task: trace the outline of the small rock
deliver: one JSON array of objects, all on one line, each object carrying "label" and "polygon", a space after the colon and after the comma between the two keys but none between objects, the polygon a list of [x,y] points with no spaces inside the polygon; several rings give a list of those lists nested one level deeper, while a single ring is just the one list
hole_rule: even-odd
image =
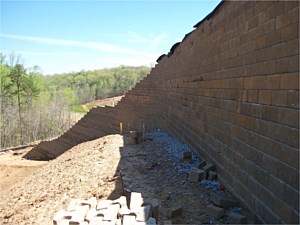
[{"label": "small rock", "polygon": [[212,164],[208,164],[206,165],[201,169],[204,170],[206,172],[207,172],[214,169],[214,165]]},{"label": "small rock", "polygon": [[217,180],[217,173],[212,171],[209,171],[208,176],[208,180]]},{"label": "small rock", "polygon": [[245,216],[235,213],[232,213],[228,214],[228,222],[231,224],[247,224],[247,218]]},{"label": "small rock", "polygon": [[190,171],[188,179],[191,182],[198,182],[204,179],[205,179],[205,174],[204,170],[203,170],[193,167]]},{"label": "small rock", "polygon": [[171,215],[170,216],[171,218],[181,215],[183,211],[182,207],[176,207],[178,208],[173,208],[171,211]]},{"label": "small rock", "polygon": [[218,207],[211,204],[212,205],[208,205],[206,209],[206,214],[215,218],[218,219],[225,215],[225,212],[223,208]]},{"label": "small rock", "polygon": [[200,169],[202,169],[205,165],[206,167],[206,160],[203,160],[197,164],[197,168]]},{"label": "small rock", "polygon": [[212,193],[211,200],[215,205],[220,206],[226,208],[232,207],[238,205],[239,203],[239,202],[233,199],[227,198],[226,198],[215,193]]},{"label": "small rock", "polygon": [[183,160],[192,159],[192,151],[188,151],[186,152],[182,152],[181,159]]}]

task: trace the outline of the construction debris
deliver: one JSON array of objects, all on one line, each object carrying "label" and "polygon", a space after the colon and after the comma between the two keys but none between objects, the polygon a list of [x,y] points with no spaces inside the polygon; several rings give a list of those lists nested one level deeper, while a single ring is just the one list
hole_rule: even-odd
[{"label": "construction debris", "polygon": [[[72,199],[66,210],[62,210],[56,213],[56,214],[53,218],[53,225],[61,225],[65,224],[72,225],[80,225],[85,224],[89,225],[93,224],[126,225],[145,225],[150,224],[155,225],[157,224],[159,200],[155,199],[143,199],[141,193],[132,192],[130,198],[129,208],[128,209],[126,197],[122,196],[114,201],[110,200],[100,200],[97,204],[96,198],[92,198],[86,201],[81,200],[77,199]],[[179,214],[182,212],[182,208],[178,209],[175,209],[174,214]],[[151,217],[155,216],[156,218]]]},{"label": "construction debris", "polygon": [[225,212],[223,208],[215,206],[211,204],[212,205],[208,205],[206,209],[206,213],[210,216],[214,217],[214,218],[218,219],[225,215]]},{"label": "construction debris", "polygon": [[205,179],[205,177],[206,175],[204,170],[198,169],[194,167],[190,170],[190,171],[188,179],[191,182],[198,182],[204,179]]},{"label": "construction debris", "polygon": [[208,178],[207,179],[212,181],[213,180],[217,180],[217,173],[213,171],[209,171],[208,174]]},{"label": "construction debris", "polygon": [[228,220],[229,224],[247,224],[247,218],[245,216],[235,213],[232,213],[228,214]]},{"label": "construction debris", "polygon": [[185,151],[187,152],[182,152],[181,159],[184,160],[192,160],[192,151]]},{"label": "construction debris", "polygon": [[224,197],[219,195],[215,193],[212,193],[211,200],[215,205],[225,208],[233,207],[238,205],[239,203],[239,202],[233,199]]}]

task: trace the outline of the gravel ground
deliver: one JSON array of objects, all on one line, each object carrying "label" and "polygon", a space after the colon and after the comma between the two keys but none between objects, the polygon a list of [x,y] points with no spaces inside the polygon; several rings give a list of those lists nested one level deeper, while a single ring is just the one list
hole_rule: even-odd
[{"label": "gravel ground", "polygon": [[[72,198],[87,199],[94,196],[98,199],[117,199],[122,193],[121,180],[119,176],[121,171],[126,192],[132,191],[141,192],[144,197],[155,197],[161,201],[159,220],[167,220],[167,212],[176,207],[182,207],[184,213],[172,219],[173,224],[227,224],[227,217],[218,220],[208,217],[205,213],[205,208],[210,203],[209,198],[212,192],[220,192],[220,183],[212,181],[207,181],[200,183],[194,183],[188,182],[188,175],[191,167],[201,160],[194,155],[191,162],[182,162],[180,153],[191,150],[187,146],[163,132],[152,132],[146,134],[146,141],[139,145],[128,145],[128,139],[119,135],[112,135],[77,145],[56,159],[49,162],[25,178],[13,185],[9,190],[0,193],[0,224],[52,224],[52,216],[61,209],[65,209]],[[235,208],[230,210],[243,213],[242,209]],[[230,194],[224,189],[222,193]]]}]

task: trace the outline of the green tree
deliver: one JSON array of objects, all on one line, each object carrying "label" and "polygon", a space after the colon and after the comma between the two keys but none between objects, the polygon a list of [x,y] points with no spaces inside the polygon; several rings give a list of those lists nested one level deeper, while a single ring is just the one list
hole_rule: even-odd
[{"label": "green tree", "polygon": [[[10,78],[15,86],[15,91],[13,92],[17,97],[18,112],[20,125],[22,124],[21,105],[21,96],[25,86],[25,74],[26,72],[22,64],[16,64],[11,71],[9,75]],[[20,130],[21,138],[22,140],[22,128],[20,128]]]}]

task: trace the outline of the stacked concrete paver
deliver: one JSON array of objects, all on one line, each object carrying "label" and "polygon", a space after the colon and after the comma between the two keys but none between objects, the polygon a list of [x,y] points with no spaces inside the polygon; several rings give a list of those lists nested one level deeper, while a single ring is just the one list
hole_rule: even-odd
[{"label": "stacked concrete paver", "polygon": [[115,200],[103,200],[97,201],[95,197],[87,200],[72,199],[66,210],[61,210],[54,216],[53,221],[54,225],[125,225],[157,225],[158,213],[159,202],[156,198],[150,199],[146,199],[142,197],[141,193],[132,192],[130,198],[130,202],[128,207],[127,201],[127,197],[123,196]]}]

